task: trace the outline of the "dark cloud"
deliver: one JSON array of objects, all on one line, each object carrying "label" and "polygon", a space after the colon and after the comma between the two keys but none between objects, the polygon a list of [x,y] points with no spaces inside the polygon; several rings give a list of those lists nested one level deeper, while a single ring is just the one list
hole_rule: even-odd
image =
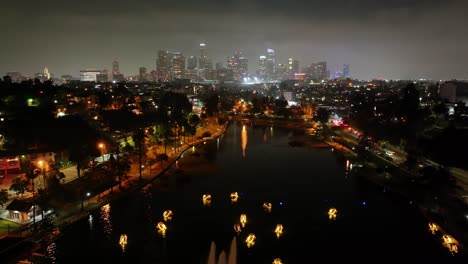
[{"label": "dark cloud", "polygon": [[81,68],[109,68],[112,60],[117,57],[125,74],[135,74],[139,65],[154,69],[156,49],[181,50],[186,56],[198,55],[197,45],[201,42],[207,42],[209,55],[216,61],[225,62],[227,56],[238,50],[243,51],[249,58],[251,72],[255,70],[258,56],[268,47],[275,48],[280,63],[290,57],[300,58],[302,67],[316,60],[328,60],[333,67],[350,62],[353,75],[359,78],[468,78],[464,65],[468,59],[466,29],[468,18],[464,15],[468,6],[464,0],[396,0],[392,1],[360,0],[293,0],[183,1],[72,1],[31,1],[20,0],[3,4],[0,22],[7,31],[6,36],[0,45],[0,74],[9,71],[19,71],[29,74],[39,71],[45,66],[57,74],[71,73],[76,76]]}]

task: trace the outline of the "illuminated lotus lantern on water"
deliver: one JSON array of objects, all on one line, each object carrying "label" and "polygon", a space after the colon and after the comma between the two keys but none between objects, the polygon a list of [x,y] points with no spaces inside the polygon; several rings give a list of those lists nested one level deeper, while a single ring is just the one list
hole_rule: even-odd
[{"label": "illuminated lotus lantern on water", "polygon": [[250,248],[254,246],[255,244],[256,237],[255,235],[251,233],[251,234],[248,235],[245,241],[248,248]]},{"label": "illuminated lotus lantern on water", "polygon": [[206,207],[212,206],[211,205],[212,198],[210,194],[204,194],[203,197],[203,205]]},{"label": "illuminated lotus lantern on water", "polygon": [[127,236],[126,234],[122,234],[120,237],[119,243],[121,247],[123,252],[125,252],[125,251],[127,244]]},{"label": "illuminated lotus lantern on water", "polygon": [[158,234],[159,234],[163,237],[167,236],[166,235],[167,227],[163,222],[158,222],[156,226],[156,227]]},{"label": "illuminated lotus lantern on water", "polygon": [[270,213],[272,208],[272,204],[268,202],[265,202],[262,207],[263,207],[263,208],[266,212]]},{"label": "illuminated lotus lantern on water", "polygon": [[239,196],[237,192],[234,192],[230,194],[230,198],[232,203],[236,203],[238,200]]},{"label": "illuminated lotus lantern on water", "polygon": [[167,210],[163,212],[163,218],[165,222],[171,221],[173,216],[173,212],[171,210]]},{"label": "illuminated lotus lantern on water", "polygon": [[442,239],[443,241],[443,246],[447,248],[453,256],[454,255],[458,253],[458,243],[454,238],[449,235],[443,235]]},{"label": "illuminated lotus lantern on water", "polygon": [[330,208],[328,212],[329,220],[335,220],[337,216],[337,209],[335,208]]},{"label": "illuminated lotus lantern on water", "polygon": [[272,264],[282,264],[282,262],[280,258],[275,258]]},{"label": "illuminated lotus lantern on water", "polygon": [[241,214],[240,217],[240,223],[242,227],[243,228],[244,228],[246,223],[247,223],[247,219],[246,214]]},{"label": "illuminated lotus lantern on water", "polygon": [[240,225],[239,224],[235,224],[234,226],[234,230],[238,236],[241,232],[242,230],[242,229]]},{"label": "illuminated lotus lantern on water", "polygon": [[439,229],[437,224],[433,223],[429,223],[428,225],[429,227],[429,231],[433,234],[435,234],[438,230]]},{"label": "illuminated lotus lantern on water", "polygon": [[282,236],[283,232],[283,225],[281,224],[277,224],[275,229],[274,232],[276,235],[278,239]]}]

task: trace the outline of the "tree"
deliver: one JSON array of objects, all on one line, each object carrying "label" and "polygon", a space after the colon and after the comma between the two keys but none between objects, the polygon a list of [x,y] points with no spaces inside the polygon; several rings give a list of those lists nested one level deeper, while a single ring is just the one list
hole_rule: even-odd
[{"label": "tree", "polygon": [[35,204],[37,203],[41,211],[41,217],[43,220],[44,216],[44,211],[48,211],[50,208],[50,198],[49,194],[46,190],[42,189],[38,189],[37,195],[35,197]]},{"label": "tree", "polygon": [[10,187],[10,190],[15,192],[15,193],[20,195],[24,194],[27,190],[30,183],[28,178],[27,178],[23,176],[16,176],[12,181],[12,183]]},{"label": "tree", "polygon": [[136,146],[138,150],[139,166],[139,179],[141,182],[142,178],[142,157],[144,145],[145,137],[144,130],[141,128],[140,128],[134,133],[133,138],[134,143],[135,141],[135,146]]},{"label": "tree", "polygon": [[0,205],[1,205],[3,209],[4,207],[4,206],[8,200],[8,191],[6,189],[2,189],[1,191],[0,189]]},{"label": "tree", "polygon": [[216,116],[218,113],[221,107],[220,103],[220,99],[218,95],[219,94],[214,94],[208,98],[205,103],[205,110],[207,115],[210,116]]},{"label": "tree", "polygon": [[360,136],[359,141],[357,146],[356,151],[359,157],[365,160],[367,160],[370,156],[372,149],[372,142],[371,138],[365,135],[361,135],[363,136]]},{"label": "tree", "polygon": [[324,124],[328,122],[330,116],[330,112],[326,109],[321,107],[320,106],[317,110],[315,115],[313,119],[316,121],[321,123]]}]

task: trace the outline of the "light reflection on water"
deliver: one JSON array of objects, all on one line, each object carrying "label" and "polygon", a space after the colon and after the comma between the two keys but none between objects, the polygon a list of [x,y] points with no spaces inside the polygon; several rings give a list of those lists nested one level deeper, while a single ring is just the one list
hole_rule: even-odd
[{"label": "light reflection on water", "polygon": [[[289,136],[281,129],[276,129],[275,138],[270,140],[277,145],[263,144],[263,132],[250,127],[249,160],[238,155],[239,145],[246,149],[248,132],[244,126],[239,139],[239,127],[233,126],[223,141],[223,148],[217,152],[216,141],[206,145],[217,155],[216,164],[219,169],[211,177],[200,177],[207,167],[181,160],[179,165],[181,170],[192,174],[195,180],[183,188],[159,191],[156,182],[153,191],[147,190],[132,200],[123,199],[113,204],[113,221],[104,221],[102,215],[105,210],[101,208],[101,221],[117,231],[125,224],[132,223],[125,228],[138,232],[144,221],[133,221],[134,216],[144,215],[146,210],[153,219],[160,219],[162,211],[171,208],[177,211],[177,219],[166,226],[162,221],[158,229],[157,221],[147,220],[149,229],[132,237],[145,239],[132,240],[137,248],[149,247],[141,257],[146,260],[153,259],[152,251],[157,252],[162,251],[173,259],[181,261],[168,263],[200,263],[200,258],[206,258],[207,246],[213,239],[237,235],[241,244],[251,232],[259,239],[253,248],[242,247],[239,256],[246,264],[257,263],[280,256],[286,263],[303,263],[294,261],[311,255],[320,257],[338,251],[355,256],[358,244],[381,255],[389,249],[400,257],[406,249],[406,239],[420,233],[400,229],[398,225],[390,225],[404,218],[409,220],[408,226],[413,230],[418,228],[414,214],[406,212],[407,201],[400,201],[389,196],[390,192],[382,194],[381,190],[353,172],[345,182],[342,174],[351,169],[351,162],[341,156],[338,165],[335,158],[338,154],[325,150],[290,148],[287,144]],[[104,254],[114,261],[118,259],[98,243],[85,249],[87,255]],[[338,221],[331,225],[326,213],[332,204],[340,208]],[[418,256],[427,239],[414,237],[410,245],[416,248],[411,250]],[[271,232],[277,223],[281,223],[288,229],[278,241]],[[225,196],[238,189],[242,198],[234,207]],[[264,172],[254,179],[244,172],[248,168],[263,168]],[[242,212],[249,215],[249,222],[245,229],[241,228],[239,216]],[[318,246],[314,243],[323,238],[333,240],[333,245],[325,244]],[[301,243],[317,250],[294,251]],[[82,233],[81,229],[68,239],[71,245]],[[129,251],[125,257],[139,258],[141,252],[135,253]],[[142,200],[149,203],[133,207],[131,202]],[[209,210],[208,193],[215,198]],[[260,157],[273,148],[267,160]],[[422,231],[427,235],[427,222],[423,222]],[[190,155],[192,159],[203,161],[203,157]],[[266,213],[271,206],[272,202],[275,206],[271,213]],[[307,169],[311,172],[305,175],[299,169]],[[168,241],[170,246],[166,248],[162,241]],[[269,206],[260,208],[265,200]],[[199,200],[204,192],[203,205]],[[165,232],[169,227],[171,231],[166,237]],[[286,173],[283,169],[286,165],[289,169]],[[383,230],[381,222],[388,226]],[[383,236],[390,239],[381,242]],[[115,248],[115,239],[110,242]],[[196,258],[188,260],[190,255]],[[302,209],[306,203],[307,210]],[[182,250],[188,254],[180,254]],[[438,238],[436,242],[440,247]]]},{"label": "light reflection on water", "polygon": [[88,222],[89,228],[90,231],[94,229],[93,216],[90,214],[88,218]]},{"label": "light reflection on water", "polygon": [[110,204],[106,204],[100,208],[100,216],[101,222],[103,226],[103,230],[105,234],[107,239],[111,239],[112,231],[113,231],[110,213],[111,208]]},{"label": "light reflection on water", "polygon": [[241,138],[242,142],[241,140],[242,150],[242,156],[245,157],[246,155],[246,150],[248,138],[247,129],[246,131],[246,127],[244,124],[241,132]]},{"label": "light reflection on water", "polygon": [[47,258],[52,264],[56,263],[56,243],[52,243],[47,247],[46,254]]}]

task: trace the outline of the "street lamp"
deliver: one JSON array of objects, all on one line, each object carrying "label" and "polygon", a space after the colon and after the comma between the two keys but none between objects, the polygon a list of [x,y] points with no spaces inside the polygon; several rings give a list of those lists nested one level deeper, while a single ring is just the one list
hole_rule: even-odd
[{"label": "street lamp", "polygon": [[105,145],[103,143],[99,143],[98,148],[100,149],[101,153],[102,162],[104,162],[104,151]]},{"label": "street lamp", "polygon": [[44,189],[46,188],[46,183],[44,169],[44,162],[43,160],[39,160],[38,163],[38,165],[40,169],[41,174],[42,174]]}]

